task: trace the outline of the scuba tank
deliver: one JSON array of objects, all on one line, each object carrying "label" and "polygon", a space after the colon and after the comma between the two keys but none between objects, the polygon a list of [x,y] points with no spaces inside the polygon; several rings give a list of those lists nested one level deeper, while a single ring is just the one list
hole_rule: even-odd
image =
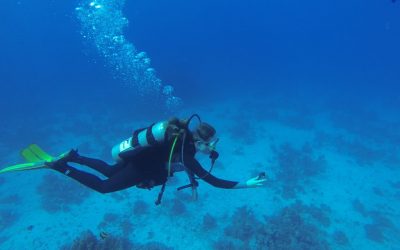
[{"label": "scuba tank", "polygon": [[[186,133],[190,130],[189,126],[193,118],[197,118],[201,125],[201,119],[197,114],[193,114],[189,119],[181,121],[177,119],[155,123],[148,127],[135,130],[132,136],[114,146],[112,149],[112,156],[115,161],[120,162],[124,159],[136,155],[144,149],[159,144],[163,143],[168,140],[167,138],[172,138],[172,142],[167,167],[168,172],[167,177],[167,181],[173,172],[185,171],[189,177],[190,184],[178,188],[178,190],[190,187],[192,188],[192,194],[194,199],[197,200],[197,188],[198,184],[197,179],[202,179],[210,174],[215,161],[218,157],[218,153],[213,149],[211,151],[209,156],[211,160],[211,167],[207,174],[198,178],[196,178],[190,170],[186,168],[183,159],[186,137]],[[181,162],[172,162],[172,157],[176,150],[175,146],[178,140],[182,141],[181,150]],[[162,186],[156,201],[156,205],[160,205],[166,184],[166,181]],[[218,138],[213,144],[213,148],[218,141]]]},{"label": "scuba tank", "polygon": [[112,148],[112,156],[115,161],[119,162],[123,160],[123,158],[129,157],[134,155],[141,151],[141,149],[157,144],[164,142],[168,125],[168,121],[163,121],[153,124],[149,127],[140,129],[134,131],[133,135],[127,139],[119,143]]}]

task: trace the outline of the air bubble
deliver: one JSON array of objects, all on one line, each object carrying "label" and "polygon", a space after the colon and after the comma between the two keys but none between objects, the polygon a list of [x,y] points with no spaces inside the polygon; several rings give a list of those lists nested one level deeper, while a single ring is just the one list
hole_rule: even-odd
[{"label": "air bubble", "polygon": [[[83,38],[92,43],[102,57],[104,58],[107,65],[113,72],[115,77],[121,80],[125,84],[131,86],[139,95],[146,96],[161,96],[166,108],[175,107],[181,105],[181,99],[174,96],[174,91],[173,87],[169,85],[163,86],[162,81],[157,77],[154,68],[150,67],[151,61],[144,51],[139,52],[132,43],[127,40],[123,32],[128,24],[127,18],[123,16],[122,10],[125,4],[125,0],[101,0],[91,1],[83,0],[76,9],[76,13],[81,25],[81,34]],[[107,8],[103,8],[104,4],[107,4]],[[102,12],[97,10],[102,8]]]}]

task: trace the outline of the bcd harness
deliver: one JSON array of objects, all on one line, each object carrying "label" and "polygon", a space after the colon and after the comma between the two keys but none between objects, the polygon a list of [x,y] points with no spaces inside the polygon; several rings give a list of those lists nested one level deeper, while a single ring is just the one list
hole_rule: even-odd
[{"label": "bcd harness", "polygon": [[193,114],[186,122],[184,129],[179,129],[173,134],[174,138],[169,155],[168,162],[168,168],[167,181],[164,182],[161,188],[156,201],[155,202],[156,205],[160,205],[168,178],[171,176],[172,170],[171,168],[172,158],[175,151],[176,144],[179,138],[182,138],[181,155],[180,160],[181,158],[181,163],[184,167],[184,169],[188,177],[190,183],[186,185],[177,188],[178,191],[187,188],[192,187],[192,196],[194,200],[197,200],[197,195],[198,179],[202,179],[211,174],[215,162],[219,155],[215,150],[211,151],[209,156],[211,160],[211,166],[209,170],[206,175],[196,178],[194,174],[187,168],[184,162],[184,148],[185,144],[186,134],[189,129],[189,125],[192,118],[196,117],[201,122],[200,118],[197,114]]},{"label": "bcd harness", "polygon": [[[118,162],[122,161],[127,158],[133,157],[144,149],[156,145],[172,141],[171,150],[170,148],[167,169],[168,169],[167,180],[163,184],[157,200],[155,204],[159,205],[165,188],[165,184],[172,173],[172,158],[175,152],[177,142],[181,139],[182,140],[181,147],[181,156],[180,162],[183,166],[183,170],[187,173],[190,182],[191,183],[178,188],[180,190],[190,187],[192,188],[192,193],[195,200],[197,197],[197,191],[196,189],[198,185],[197,179],[202,179],[209,175],[214,165],[215,161],[218,157],[218,153],[213,148],[210,152],[211,168],[205,175],[198,178],[185,166],[184,159],[184,150],[186,137],[190,130],[189,127],[191,120],[195,117],[198,119],[201,125],[201,119],[197,114],[193,114],[188,120],[180,120],[176,118],[168,121],[163,121],[155,123],[148,127],[138,129],[134,131],[132,136],[125,140],[115,145],[112,149],[112,157]],[[138,184],[137,187],[142,188],[146,188],[148,189],[154,186],[151,180],[147,180],[142,183]],[[215,145],[218,140],[216,140]]]}]

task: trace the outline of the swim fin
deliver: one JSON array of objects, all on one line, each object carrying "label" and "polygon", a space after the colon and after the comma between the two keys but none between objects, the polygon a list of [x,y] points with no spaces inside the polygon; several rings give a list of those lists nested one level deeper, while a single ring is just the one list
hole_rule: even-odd
[{"label": "swim fin", "polygon": [[31,162],[19,164],[7,167],[0,170],[0,174],[8,172],[20,171],[29,170],[39,169],[49,167],[45,164],[49,162],[43,161],[41,162]]},{"label": "swim fin", "polygon": [[48,168],[50,164],[48,163],[56,161],[63,158],[68,155],[69,152],[61,154],[60,156],[56,157],[51,156],[42,149],[36,144],[31,144],[26,148],[21,151],[21,156],[25,159],[26,163],[19,164],[11,166],[5,168],[0,170],[0,174],[8,172],[20,171],[31,170],[37,169]]},{"label": "swim fin", "polygon": [[40,157],[39,159],[29,148],[25,148],[27,149],[23,149],[20,153],[21,155],[25,160],[27,162],[36,162],[40,161]]},{"label": "swim fin", "polygon": [[24,159],[28,162],[34,162],[47,161],[51,161],[55,158],[47,153],[36,144],[32,144],[28,146],[28,147],[21,151],[21,154]]}]

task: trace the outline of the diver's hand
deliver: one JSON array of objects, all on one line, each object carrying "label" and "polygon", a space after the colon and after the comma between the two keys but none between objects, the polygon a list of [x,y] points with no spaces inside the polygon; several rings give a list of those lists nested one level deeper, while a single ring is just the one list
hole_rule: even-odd
[{"label": "diver's hand", "polygon": [[253,188],[260,187],[264,186],[264,185],[267,180],[265,173],[261,173],[256,177],[254,177],[250,179],[243,183],[243,182],[238,183],[234,188],[236,189],[245,188]]},{"label": "diver's hand", "polygon": [[259,174],[259,176],[252,178],[246,181],[246,186],[249,188],[260,187],[264,185],[267,180],[265,176],[260,176]]}]

